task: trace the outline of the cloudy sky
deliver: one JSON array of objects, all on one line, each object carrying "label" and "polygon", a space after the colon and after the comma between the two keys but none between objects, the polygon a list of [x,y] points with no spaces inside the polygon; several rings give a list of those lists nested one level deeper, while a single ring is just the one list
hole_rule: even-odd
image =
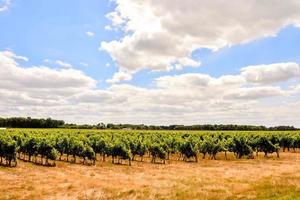
[{"label": "cloudy sky", "polygon": [[229,2],[222,0],[53,0],[0,0],[0,117],[16,116],[49,117],[77,123],[95,123],[102,122],[146,124],[196,124],[213,123],[222,124],[289,125],[300,126],[300,0],[233,0]]}]

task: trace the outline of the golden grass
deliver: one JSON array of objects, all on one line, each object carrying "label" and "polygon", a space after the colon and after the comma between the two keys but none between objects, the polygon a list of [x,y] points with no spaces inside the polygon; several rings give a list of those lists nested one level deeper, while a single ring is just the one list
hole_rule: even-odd
[{"label": "golden grass", "polygon": [[0,167],[0,200],[5,199],[32,199],[36,200],[45,199],[63,199],[70,200],[74,199],[85,200],[112,199],[175,199],[182,200],[186,199],[190,200],[197,199],[216,199],[220,200],[239,199],[300,199],[300,153],[281,153],[281,159],[273,157],[266,159],[261,156],[253,160],[241,159],[243,160],[236,160],[231,156],[229,160],[224,160],[223,155],[218,155],[219,160],[200,160],[199,163],[176,161],[175,157],[165,165],[161,164],[151,164],[147,158],[145,162],[133,162],[133,166],[119,165],[112,165],[109,161],[105,162],[97,162],[97,166],[83,166],[79,164],[71,164],[63,162],[58,162],[56,168],[51,168],[39,166],[19,161],[18,168],[8,168]]}]

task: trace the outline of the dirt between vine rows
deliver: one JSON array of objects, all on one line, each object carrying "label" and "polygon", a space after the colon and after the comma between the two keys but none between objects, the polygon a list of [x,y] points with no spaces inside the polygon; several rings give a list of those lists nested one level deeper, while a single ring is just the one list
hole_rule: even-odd
[{"label": "dirt between vine rows", "polygon": [[45,199],[49,200],[53,199],[66,200],[80,199],[85,200],[100,199],[187,199],[216,199],[220,200],[224,199],[300,199],[300,152],[296,153],[287,152],[289,153],[282,153],[279,159],[274,155],[264,159],[262,154],[257,158],[248,160],[248,159],[237,160],[231,154],[227,161],[222,154],[217,155],[218,160],[199,159],[199,163],[178,161],[176,157],[171,158],[166,164],[152,164],[147,157],[144,162],[134,161],[131,167],[126,165],[112,165],[109,159],[105,162],[98,161],[95,166],[84,166],[80,164],[73,164],[65,162],[58,162],[56,167],[45,167],[19,161],[17,168],[12,168],[0,167],[0,200],[9,199],[32,199],[36,200]]}]

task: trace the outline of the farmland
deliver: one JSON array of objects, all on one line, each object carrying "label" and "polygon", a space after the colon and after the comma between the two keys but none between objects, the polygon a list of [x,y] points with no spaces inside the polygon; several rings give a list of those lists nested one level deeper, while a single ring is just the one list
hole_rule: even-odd
[{"label": "farmland", "polygon": [[184,199],[188,197],[192,199],[269,198],[281,197],[288,199],[294,199],[300,195],[300,152],[299,147],[300,135],[299,131],[267,131],[166,131],[94,130],[41,129],[9,129],[1,131],[0,143],[1,147],[1,191],[0,199],[121,199]]}]

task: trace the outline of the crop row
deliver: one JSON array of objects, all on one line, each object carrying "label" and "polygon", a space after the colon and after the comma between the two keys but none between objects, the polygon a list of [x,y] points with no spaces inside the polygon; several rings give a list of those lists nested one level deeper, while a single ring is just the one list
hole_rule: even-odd
[{"label": "crop row", "polygon": [[191,160],[198,162],[199,154],[204,158],[217,159],[216,154],[223,152],[226,158],[228,152],[233,153],[237,159],[246,158],[253,158],[261,151],[266,158],[270,154],[275,153],[279,158],[279,152],[288,150],[297,151],[300,147],[300,132],[266,132],[210,133],[189,133],[153,132],[149,133],[141,132],[69,132],[48,130],[50,131],[7,130],[0,133],[0,157],[1,165],[10,166],[17,166],[17,158],[25,161],[47,166],[55,166],[55,160],[62,160],[75,163],[80,162],[84,164],[95,164],[97,158],[103,161],[110,157],[113,163],[127,160],[128,164],[137,159],[143,161],[144,156],[147,155],[151,157],[151,162],[156,163],[158,162],[163,163],[170,158],[171,155],[178,155],[178,159],[185,161]]}]

